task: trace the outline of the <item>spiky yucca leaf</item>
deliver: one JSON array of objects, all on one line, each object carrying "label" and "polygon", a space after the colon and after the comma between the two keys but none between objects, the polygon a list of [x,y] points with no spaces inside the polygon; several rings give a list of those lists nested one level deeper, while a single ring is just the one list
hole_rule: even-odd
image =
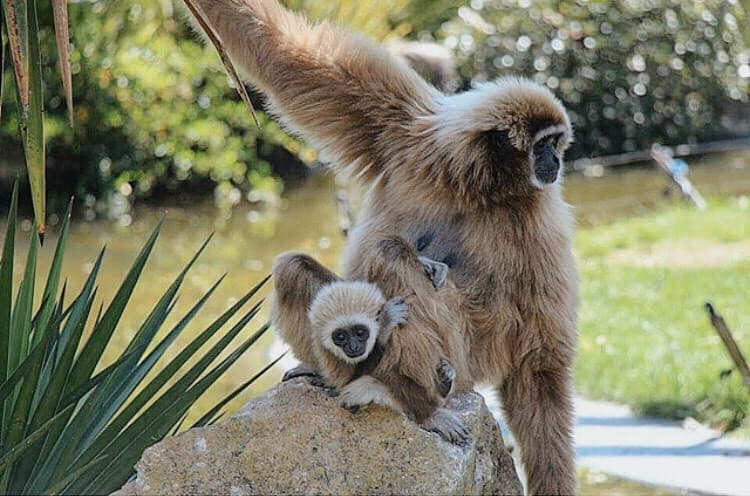
[{"label": "spiky yucca leaf", "polygon": [[20,132],[24,147],[24,152],[38,231],[42,242],[45,230],[46,207],[45,182],[45,148],[43,122],[43,87],[36,0],[3,0],[4,20],[9,43],[10,53],[16,84]]},{"label": "spiky yucca leaf", "polygon": [[73,127],[73,105],[72,82],[69,47],[69,34],[68,21],[67,0],[52,0],[55,31],[58,51],[59,67],[66,100],[69,124]]},{"label": "spiky yucca leaf", "polygon": [[[2,4],[2,19],[7,36],[10,55],[15,80],[20,128],[33,205],[40,242],[43,244],[46,227],[46,198],[45,143],[43,113],[43,90],[42,61],[39,39],[39,28],[36,0],[0,0]],[[71,71],[69,58],[68,33],[67,0],[53,0],[53,13],[60,67],[70,123],[73,124]],[[4,38],[0,32],[0,77],[4,69]],[[0,78],[0,112],[4,89]]]},{"label": "spiky yucca leaf", "polygon": [[[115,491],[128,479],[143,449],[174,431],[196,400],[267,330],[267,324],[239,345],[232,342],[259,312],[259,301],[225,332],[225,327],[255,295],[267,279],[259,283],[194,338],[156,374],[149,374],[197,315],[222,280],[223,276],[199,299],[158,343],[156,337],[175,307],[176,296],[187,274],[208,241],[202,245],[147,315],[130,344],[110,366],[95,373],[142,274],[158,236],[161,223],[154,229],[109,305],[91,320],[96,296],[96,283],[105,251],[101,251],[81,291],[67,304],[64,289],[57,295],[69,229],[70,211],[66,215],[40,303],[34,312],[36,265],[39,240],[33,233],[23,277],[13,298],[14,247],[17,218],[17,194],[13,194],[0,264],[0,464],[0,494],[100,494]],[[228,402],[226,397],[202,417],[209,419]],[[260,373],[232,393],[232,397],[252,383]],[[218,342],[204,350],[207,341],[219,334]],[[187,361],[196,356],[197,363],[186,369]],[[211,366],[227,349],[230,355]],[[88,339],[82,343],[85,328],[91,329]]]}]

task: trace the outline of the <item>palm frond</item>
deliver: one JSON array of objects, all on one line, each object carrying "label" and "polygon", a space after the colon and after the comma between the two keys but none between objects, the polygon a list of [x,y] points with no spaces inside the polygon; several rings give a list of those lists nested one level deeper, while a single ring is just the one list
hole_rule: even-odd
[{"label": "palm frond", "polygon": [[[92,494],[110,493],[120,487],[132,473],[135,462],[147,446],[176,431],[197,399],[268,330],[266,324],[242,343],[232,345],[235,339],[258,314],[261,302],[257,302],[226,330],[228,322],[240,314],[269,278],[262,280],[185,345],[176,355],[170,351],[183,331],[188,328],[225,277],[220,277],[157,343],[157,337],[175,308],[177,295],[187,275],[210,240],[204,242],[147,314],[131,342],[109,366],[96,372],[140,279],[147,274],[146,265],[157,241],[162,222],[156,225],[109,304],[102,306],[96,316],[91,315],[97,296],[96,283],[106,251],[101,250],[85,283],[69,304],[65,305],[65,284],[59,289],[70,223],[70,207],[66,213],[40,302],[35,307],[37,255],[40,249],[38,237],[32,233],[23,273],[14,296],[13,281],[18,194],[15,188],[10,207],[0,267],[0,445],[0,493],[35,494],[61,493]],[[210,420],[229,401],[256,379],[258,374],[202,416]],[[150,374],[168,352],[174,356],[155,374]],[[204,349],[213,336],[220,336],[214,344]],[[227,350],[229,356],[213,364]],[[87,328],[91,331],[84,343],[83,337]],[[195,365],[185,367],[195,357]]]}]

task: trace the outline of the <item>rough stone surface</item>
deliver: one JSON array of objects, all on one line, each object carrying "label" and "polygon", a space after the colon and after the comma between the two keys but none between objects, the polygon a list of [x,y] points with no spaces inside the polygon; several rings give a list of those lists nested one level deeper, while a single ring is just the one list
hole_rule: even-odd
[{"label": "rough stone surface", "polygon": [[339,406],[336,400],[299,379],[278,386],[247,404],[237,416],[209,427],[193,429],[165,440],[146,450],[136,467],[139,475],[115,494],[123,496],[141,494],[404,494],[521,494],[522,490],[510,455],[506,452],[496,423],[478,394],[472,393],[455,398],[449,406],[460,415],[473,437],[469,445],[461,447],[444,442],[438,435],[424,431],[402,416],[377,406],[371,406],[353,415]]}]

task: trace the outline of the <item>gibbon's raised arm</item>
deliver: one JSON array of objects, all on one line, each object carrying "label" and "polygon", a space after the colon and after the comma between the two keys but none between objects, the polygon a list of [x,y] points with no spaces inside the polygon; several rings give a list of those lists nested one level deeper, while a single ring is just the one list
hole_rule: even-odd
[{"label": "gibbon's raised arm", "polygon": [[195,0],[222,39],[233,61],[243,67],[254,84],[268,96],[272,111],[293,131],[301,135],[322,152],[324,157],[340,166],[351,166],[350,171],[366,180],[372,180],[388,167],[409,143],[410,124],[417,118],[430,114],[440,93],[424,81],[410,68],[383,48],[360,36],[345,31],[326,22],[312,24],[301,16],[286,9],[274,0]]}]

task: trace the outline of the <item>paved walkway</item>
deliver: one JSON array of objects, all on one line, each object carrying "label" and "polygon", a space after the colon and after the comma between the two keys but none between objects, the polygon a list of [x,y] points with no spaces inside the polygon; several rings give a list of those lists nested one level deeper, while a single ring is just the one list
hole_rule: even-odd
[{"label": "paved walkway", "polygon": [[577,419],[575,434],[579,464],[624,478],[660,486],[709,494],[724,495],[750,496],[750,441],[739,441],[720,439],[718,432],[706,428],[698,424],[685,426],[680,422],[635,417],[627,407],[601,402],[578,399],[576,403]]},{"label": "paved walkway", "polygon": [[[577,398],[575,403],[576,411],[575,439],[578,465],[637,482],[697,494],[736,496],[750,496],[750,441],[720,439],[718,432],[704,427],[696,423],[683,426],[683,422],[637,417],[626,406]],[[499,407],[494,393],[480,389],[493,413],[499,420],[506,442],[513,443],[512,438],[499,416]]]}]

